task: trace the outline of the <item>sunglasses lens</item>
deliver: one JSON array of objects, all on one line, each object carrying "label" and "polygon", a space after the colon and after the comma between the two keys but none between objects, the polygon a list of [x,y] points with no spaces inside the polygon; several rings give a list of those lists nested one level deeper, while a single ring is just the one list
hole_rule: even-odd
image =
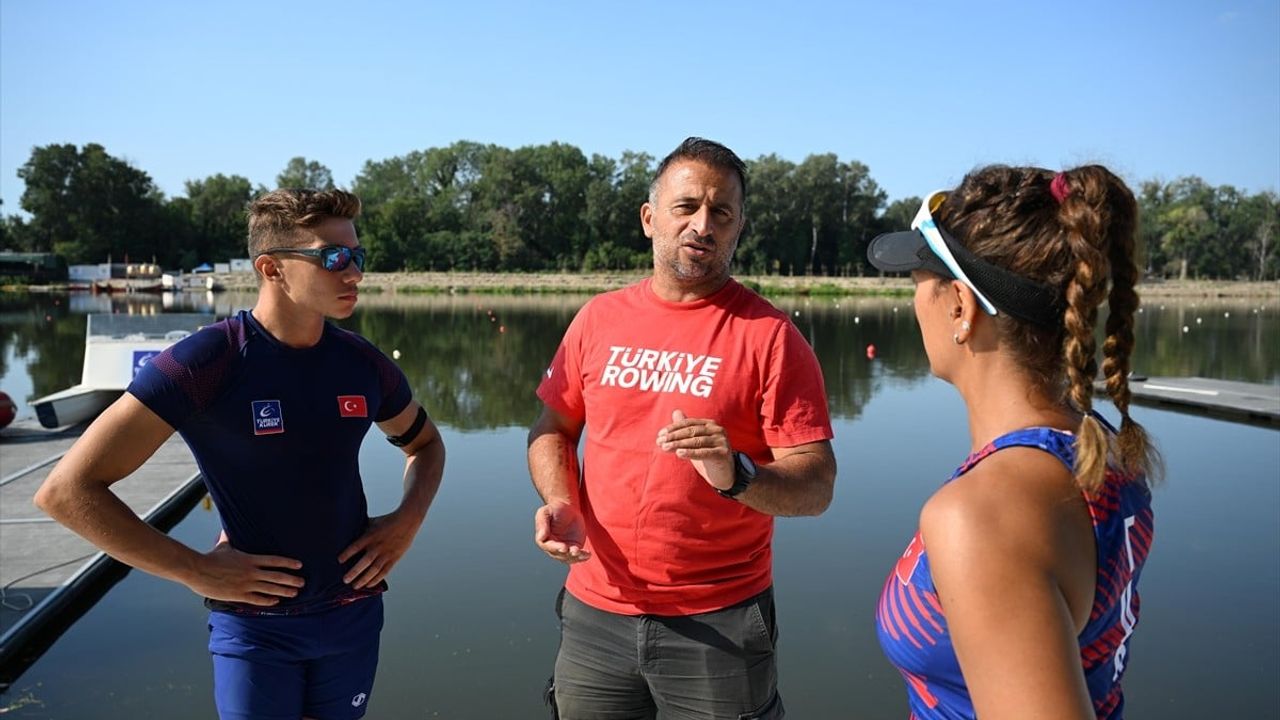
[{"label": "sunglasses lens", "polygon": [[341,246],[331,246],[323,249],[321,257],[324,269],[333,272],[339,272],[344,270],[354,261],[358,270],[363,271],[365,252],[363,248],[352,249]]},{"label": "sunglasses lens", "polygon": [[346,247],[329,247],[324,249],[322,256],[323,265],[326,270],[335,272],[340,271],[346,268],[350,261],[350,254]]}]

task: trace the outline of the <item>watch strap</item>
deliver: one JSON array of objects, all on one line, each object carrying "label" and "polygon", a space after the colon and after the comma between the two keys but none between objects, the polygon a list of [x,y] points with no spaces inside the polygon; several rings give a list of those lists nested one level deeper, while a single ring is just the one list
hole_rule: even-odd
[{"label": "watch strap", "polygon": [[735,482],[730,488],[724,489],[717,489],[717,492],[724,497],[731,498],[735,498],[747,489],[755,478],[755,473],[749,471],[740,458],[744,455],[740,451],[736,451],[733,456],[734,458],[734,470]]}]

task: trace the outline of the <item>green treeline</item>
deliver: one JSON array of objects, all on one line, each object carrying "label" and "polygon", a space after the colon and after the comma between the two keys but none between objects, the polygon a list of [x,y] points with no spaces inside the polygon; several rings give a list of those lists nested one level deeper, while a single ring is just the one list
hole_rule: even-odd
[{"label": "green treeline", "polygon": [[[589,158],[573,145],[557,143],[513,149],[463,141],[366,163],[350,185],[365,203],[358,226],[372,270],[589,271],[648,268],[652,260],[637,217],[657,160],[646,153],[625,152],[617,159],[595,154]],[[263,188],[238,175],[217,175],[185,182],[185,196],[165,198],[147,173],[107,153],[101,144],[38,146],[17,174],[27,184],[20,205],[29,216],[7,215],[0,224],[0,249],[59,253],[70,263],[153,260],[165,267],[184,267],[245,256],[244,207]],[[873,272],[865,262],[866,245],[879,232],[907,227],[921,200],[912,196],[890,202],[865,165],[829,154],[811,155],[798,164],[771,154],[748,161],[748,223],[737,254],[738,271],[764,275],[857,275]],[[1152,180],[1138,186],[1147,274],[1162,277],[1259,280],[1280,277],[1280,255],[1275,250],[1280,200],[1274,191],[1247,195],[1230,186],[1212,187],[1196,176],[1165,183]],[[323,164],[293,158],[276,179],[279,187],[333,188],[333,176]]]}]

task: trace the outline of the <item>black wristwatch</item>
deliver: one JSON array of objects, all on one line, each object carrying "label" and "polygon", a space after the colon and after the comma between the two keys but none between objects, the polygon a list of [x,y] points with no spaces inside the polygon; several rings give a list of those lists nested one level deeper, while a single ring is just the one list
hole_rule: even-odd
[{"label": "black wristwatch", "polygon": [[728,498],[734,498],[746,490],[757,475],[757,468],[754,462],[746,453],[736,450],[733,454],[734,460],[734,471],[735,483],[729,488],[724,490],[716,489],[719,494]]}]

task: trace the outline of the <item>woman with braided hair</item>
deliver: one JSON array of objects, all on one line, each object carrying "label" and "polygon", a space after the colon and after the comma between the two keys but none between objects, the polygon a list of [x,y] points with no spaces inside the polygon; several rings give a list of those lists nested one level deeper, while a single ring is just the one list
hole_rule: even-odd
[{"label": "woman with braided hair", "polygon": [[[1159,459],[1143,428],[1130,418],[1127,378],[1134,338],[1136,202],[1128,187],[1106,168],[1094,165],[1059,173],[1035,168],[988,167],[970,173],[956,189],[927,196],[910,231],[880,235],[869,247],[870,262],[883,271],[910,272],[916,287],[914,307],[933,374],[955,385],[966,405],[972,453],[925,504],[917,532],[885,584],[876,614],[883,650],[906,679],[912,718],[1122,718],[1124,705],[1120,682],[1129,660],[1129,641],[1140,612],[1136,586],[1153,536],[1149,482],[1157,476]],[[1122,419],[1117,432],[1092,410],[1093,381],[1097,374],[1095,326],[1102,301],[1109,305],[1101,358],[1106,390]]]}]

